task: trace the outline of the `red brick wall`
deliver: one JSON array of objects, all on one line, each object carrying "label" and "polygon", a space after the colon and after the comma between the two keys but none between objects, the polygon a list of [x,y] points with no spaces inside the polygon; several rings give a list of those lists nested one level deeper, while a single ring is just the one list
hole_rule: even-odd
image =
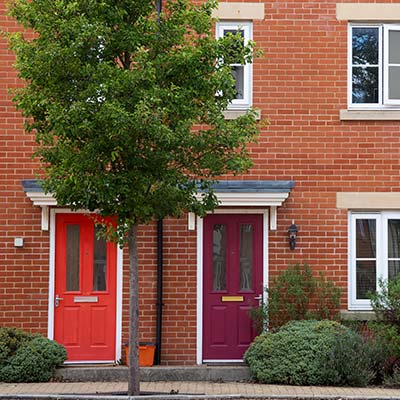
[{"label": "red brick wall", "polygon": [[[13,54],[8,50],[6,41],[1,34],[0,39],[0,326],[11,325],[47,334],[47,312],[49,255],[49,233],[40,231],[40,209],[32,207],[31,203],[26,197],[22,190],[21,179],[33,178],[38,165],[31,159],[35,146],[33,136],[25,134],[22,129],[23,121],[13,105],[9,91],[18,85],[16,74],[12,67],[14,60]],[[6,12],[5,1],[0,1],[0,28],[5,31],[12,31],[16,29],[15,23],[5,16]],[[24,237],[24,248],[14,248],[14,241],[15,237]]]},{"label": "red brick wall", "polygon": [[[321,270],[344,289],[342,307],[347,308],[347,211],[336,209],[336,191],[398,191],[400,159],[399,154],[399,123],[395,121],[339,121],[339,110],[347,108],[347,22],[335,20],[336,1],[265,1],[265,20],[254,22],[254,39],[265,54],[254,63],[254,106],[261,109],[262,116],[270,119],[270,125],[262,129],[258,144],[250,146],[255,165],[249,174],[238,179],[294,180],[296,185],[287,201],[278,210],[278,230],[269,232],[269,263],[271,276],[295,262],[307,262],[316,270]],[[35,177],[36,165],[30,158],[34,148],[33,138],[22,131],[22,122],[12,103],[8,90],[18,84],[12,66],[14,56],[7,50],[4,38],[0,38],[0,325],[12,325],[44,333],[47,329],[47,309],[49,234],[40,230],[40,209],[34,207],[22,191],[21,180]],[[196,231],[187,231],[187,219],[165,220],[164,228],[164,304],[162,361],[167,364],[194,364],[196,352]],[[156,224],[141,229],[140,236],[141,318],[141,338],[146,341],[155,341],[156,279]],[[128,265],[125,259],[124,275],[123,342],[127,341],[128,302]],[[289,251],[287,230],[293,218],[299,228],[296,251]],[[5,16],[5,1],[0,1],[0,28],[10,31],[16,27]],[[23,237],[26,245],[21,249],[13,248],[14,237]]]}]

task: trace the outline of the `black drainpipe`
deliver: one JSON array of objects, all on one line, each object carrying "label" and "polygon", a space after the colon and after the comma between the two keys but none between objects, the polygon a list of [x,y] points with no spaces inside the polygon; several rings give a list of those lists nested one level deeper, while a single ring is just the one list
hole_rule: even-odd
[{"label": "black drainpipe", "polygon": [[155,361],[155,365],[160,365],[161,361],[161,350],[162,328],[162,319],[163,297],[163,220],[161,219],[157,221],[157,301],[156,306],[157,306],[156,329],[156,344]]}]

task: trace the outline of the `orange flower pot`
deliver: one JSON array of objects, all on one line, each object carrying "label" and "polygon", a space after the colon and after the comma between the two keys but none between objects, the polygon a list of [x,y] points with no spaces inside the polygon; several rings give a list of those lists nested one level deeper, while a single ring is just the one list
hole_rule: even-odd
[{"label": "orange flower pot", "polygon": [[[151,343],[142,343],[142,341],[139,345],[139,367],[153,366],[154,362],[155,348],[156,348],[155,344]],[[125,345],[126,364],[129,365],[129,346]]]}]

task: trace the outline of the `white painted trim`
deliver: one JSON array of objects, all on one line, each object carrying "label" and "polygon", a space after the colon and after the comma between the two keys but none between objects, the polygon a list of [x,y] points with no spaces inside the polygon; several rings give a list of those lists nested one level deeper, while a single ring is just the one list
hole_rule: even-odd
[{"label": "white painted trim", "polygon": [[[233,99],[228,106],[228,110],[244,110],[252,106],[253,90],[253,70],[252,63],[247,63],[243,65],[235,64],[231,64],[231,66],[238,66],[243,67],[243,99]],[[216,38],[223,38],[225,30],[239,30],[243,32],[244,44],[247,45],[249,41],[253,40],[253,26],[252,22],[244,21],[224,21],[216,23]]]},{"label": "white painted trim", "polygon": [[[251,209],[245,208],[247,209],[242,208],[228,209],[223,209],[217,208],[219,209],[215,209],[212,213],[217,214],[261,214],[265,212],[267,210],[263,209]],[[209,213],[210,215],[211,213],[211,212]]]},{"label": "white painted trim", "polygon": [[55,206],[57,205],[57,201],[52,194],[40,192],[28,192],[30,191],[26,192],[26,196],[32,201],[35,206]]},{"label": "white painted trim", "polygon": [[[215,193],[220,206],[225,207],[260,207],[281,206],[285,200],[289,197],[289,193],[285,192],[276,193],[252,192],[219,192]],[[195,195],[199,198],[203,197],[201,193]]]},{"label": "white painted trim", "polygon": [[[199,366],[204,362],[240,362],[243,360],[203,360],[202,356],[203,332],[203,245],[204,241],[203,236],[203,231],[204,221],[202,217],[197,217],[197,315],[196,320],[197,318],[196,362]],[[216,214],[263,214],[263,224],[262,228],[263,234],[263,276],[262,280],[264,288],[267,287],[269,274],[268,253],[268,230],[269,226],[268,221],[268,210],[264,209],[217,209],[213,212]],[[264,301],[265,299],[265,290],[263,290]]]},{"label": "white painted trim", "polygon": [[123,249],[117,243],[117,260],[116,283],[116,344],[116,348],[115,353],[116,361],[120,360],[122,355],[122,320],[123,288]]},{"label": "white painted trim", "polygon": [[97,361],[66,361],[62,364],[67,365],[71,365],[69,366],[77,365],[94,364],[113,364],[116,362],[113,360],[99,360]]},{"label": "white painted trim", "polygon": [[270,209],[270,229],[271,231],[275,231],[277,228],[277,206],[271,206]]},{"label": "white painted trim", "polygon": [[223,360],[215,360],[211,359],[209,360],[203,360],[203,363],[243,363],[243,359],[233,360],[229,359]]},{"label": "white painted trim", "polygon": [[348,249],[349,254],[348,271],[348,310],[372,310],[370,300],[366,299],[357,299],[356,296],[356,219],[374,219],[376,222],[376,255],[375,259],[376,265],[376,272],[377,280],[381,273],[383,260],[381,252],[382,244],[382,239],[379,232],[382,232],[382,219],[380,213],[353,213],[349,212],[349,222],[348,237],[349,243]]},{"label": "white painted trim", "polygon": [[196,345],[197,349],[196,354],[196,363],[201,366],[202,362],[202,354],[203,332],[203,218],[197,216],[197,336]]},{"label": "white painted trim", "polygon": [[49,206],[41,206],[42,211],[41,214],[41,229],[44,231],[48,231],[49,229]]},{"label": "white painted trim", "polygon": [[[348,107],[349,109],[354,108],[358,108],[362,110],[368,110],[372,108],[379,109],[383,108],[382,99],[382,75],[383,71],[382,60],[382,26],[379,24],[367,24],[369,23],[357,24],[351,23],[348,25],[347,40],[347,72],[347,85]],[[378,29],[378,64],[371,65],[369,66],[378,68],[379,83],[378,86],[378,103],[353,103],[352,90],[353,66],[361,68],[358,64],[353,65],[353,28],[374,28]]]},{"label": "white painted trim", "polygon": [[263,294],[262,292],[263,298],[263,302],[267,301],[266,300],[266,296],[267,294],[265,289],[268,287],[269,273],[269,258],[268,260],[269,247],[268,222],[268,210],[264,210],[263,215]]},{"label": "white painted trim", "polygon": [[54,339],[54,309],[55,287],[55,209],[50,209],[50,228],[49,237],[50,241],[49,264],[49,280],[48,316],[48,338],[52,340]]},{"label": "white painted trim", "polygon": [[195,214],[193,212],[189,212],[188,215],[188,230],[195,230]]},{"label": "white painted trim", "polygon": [[[56,225],[56,214],[61,213],[89,213],[83,210],[75,211],[68,209],[55,208],[50,210],[50,244],[49,267],[49,279],[48,324],[48,338],[52,340],[54,339],[54,309],[55,287],[55,247]],[[123,276],[123,250],[118,245],[117,252],[116,290],[116,321],[115,360],[109,361],[100,361],[97,363],[105,363],[114,362],[121,359],[122,333],[122,298]],[[74,361],[73,364],[80,364],[81,362]],[[90,364],[90,361],[85,362]]]},{"label": "white painted trim", "polygon": [[400,99],[393,99],[389,98],[389,87],[390,83],[389,78],[389,68],[394,67],[399,68],[400,64],[398,63],[390,63],[389,52],[390,52],[389,39],[389,35],[390,31],[400,31],[400,25],[392,25],[388,24],[383,26],[383,39],[384,53],[383,51],[384,59],[383,66],[384,70],[383,77],[384,78],[383,83],[384,98],[383,100],[384,104],[391,105],[399,105]]}]

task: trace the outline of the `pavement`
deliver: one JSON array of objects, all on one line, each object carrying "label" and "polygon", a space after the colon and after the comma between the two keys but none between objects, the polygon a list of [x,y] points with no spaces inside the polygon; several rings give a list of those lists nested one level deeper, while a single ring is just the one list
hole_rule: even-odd
[{"label": "pavement", "polygon": [[[201,381],[194,382],[184,381],[165,381],[163,382],[142,382],[140,399],[157,400],[165,399],[169,400],[226,399],[244,399],[248,400],[263,399],[315,399],[338,399],[364,400],[368,399],[385,400],[400,400],[400,389],[394,389],[375,387],[361,388],[339,387],[314,387],[258,384],[245,382],[237,382],[221,383]],[[127,396],[127,382],[50,382],[48,383],[0,383],[0,399],[26,399],[42,400],[46,399],[119,400],[132,400],[140,398]]]}]

